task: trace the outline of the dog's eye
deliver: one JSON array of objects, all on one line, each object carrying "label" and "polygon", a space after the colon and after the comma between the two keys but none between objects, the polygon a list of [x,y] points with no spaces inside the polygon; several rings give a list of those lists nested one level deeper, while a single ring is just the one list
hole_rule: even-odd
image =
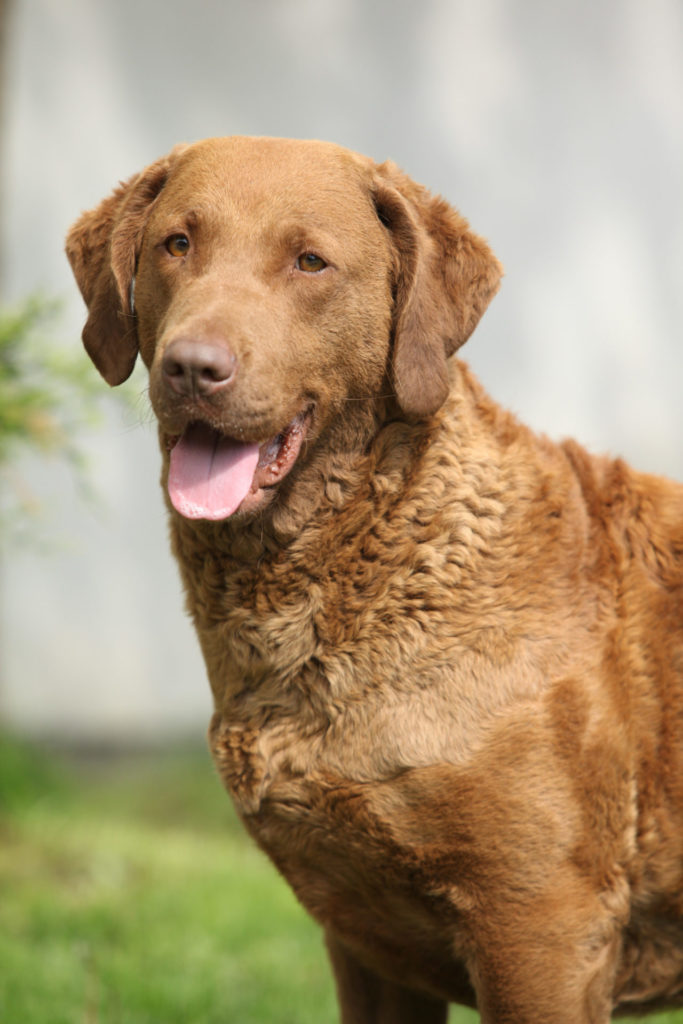
[{"label": "dog's eye", "polygon": [[324,269],[328,265],[323,259],[313,252],[306,252],[297,258],[297,268],[302,271],[309,273],[315,273]]},{"label": "dog's eye", "polygon": [[169,254],[174,257],[183,257],[189,252],[190,244],[188,237],[181,233],[170,235],[165,241],[165,247]]}]

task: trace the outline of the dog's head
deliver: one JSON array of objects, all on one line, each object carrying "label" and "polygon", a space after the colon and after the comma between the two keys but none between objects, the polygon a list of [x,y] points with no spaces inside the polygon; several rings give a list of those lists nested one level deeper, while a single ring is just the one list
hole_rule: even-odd
[{"label": "dog's head", "polygon": [[262,508],[302,457],[305,439],[314,442],[339,421],[391,394],[406,418],[429,418],[448,395],[447,358],[468,338],[497,288],[502,269],[486,245],[454,210],[389,164],[379,164],[327,143],[235,137],[179,147],[124,184],[94,210],[82,215],[67,237],[67,253],[89,312],[83,335],[85,347],[104,378],[114,386],[129,377],[139,351],[150,372],[150,397],[170,454],[169,491],[174,507],[187,517],[217,519]]}]

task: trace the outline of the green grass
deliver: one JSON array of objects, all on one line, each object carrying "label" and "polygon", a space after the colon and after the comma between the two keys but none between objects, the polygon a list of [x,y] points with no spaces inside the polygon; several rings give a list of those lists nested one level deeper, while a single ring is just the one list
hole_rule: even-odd
[{"label": "green grass", "polygon": [[[174,751],[163,754],[89,759],[44,754],[0,737],[0,1020],[5,1024],[315,1024],[336,1024],[334,990],[319,931],[300,908],[284,882],[242,831],[203,751]],[[478,1015],[453,1007],[450,1024],[474,1024]],[[652,1018],[660,1022],[683,1022],[682,1013]]]},{"label": "green grass", "polygon": [[131,756],[125,763],[67,762],[45,764],[6,742],[0,752],[0,1021],[4,1024],[223,1024],[234,1021],[246,1024],[331,1024],[336,1020],[333,991],[318,928],[308,919],[271,866],[243,834],[204,754],[184,753],[152,759]]}]

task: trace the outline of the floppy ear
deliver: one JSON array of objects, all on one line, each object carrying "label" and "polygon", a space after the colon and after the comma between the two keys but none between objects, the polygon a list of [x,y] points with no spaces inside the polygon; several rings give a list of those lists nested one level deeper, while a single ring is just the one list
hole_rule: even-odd
[{"label": "floppy ear", "polygon": [[426,418],[434,414],[446,399],[449,387],[447,360],[469,337],[499,286],[502,267],[485,242],[470,231],[467,221],[445,202],[414,182],[388,161],[377,167],[373,185],[374,200],[379,217],[389,230],[395,253],[395,296],[393,356],[391,369],[396,397],[404,413],[417,418]]},{"label": "floppy ear", "polygon": [[178,148],[120,186],[96,208],[81,215],[67,236],[66,253],[89,313],[82,335],[84,346],[99,371],[111,386],[124,382],[133,370],[138,350],[137,333],[131,294],[136,264],[145,224],[152,204],[164,185],[171,165],[178,153]]}]

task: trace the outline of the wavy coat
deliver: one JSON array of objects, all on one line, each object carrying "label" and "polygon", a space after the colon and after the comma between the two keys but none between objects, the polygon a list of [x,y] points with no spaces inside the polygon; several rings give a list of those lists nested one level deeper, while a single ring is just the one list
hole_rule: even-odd
[{"label": "wavy coat", "polygon": [[185,519],[169,504],[171,538],[215,698],[209,741],[220,775],[249,830],[325,930],[344,1024],[440,1024],[451,1000],[477,1007],[485,1024],[602,1024],[614,1013],[683,1005],[683,487],[536,435],[489,398],[454,352],[467,340],[497,288],[502,268],[458,213],[397,170],[327,144],[232,137],[177,148],[81,217],[68,236],[67,252],[88,308],[85,347],[110,385],[126,379],[139,351],[150,372],[150,395],[159,423],[165,487],[174,445],[189,423],[261,448],[252,488],[235,514],[219,522]]}]

